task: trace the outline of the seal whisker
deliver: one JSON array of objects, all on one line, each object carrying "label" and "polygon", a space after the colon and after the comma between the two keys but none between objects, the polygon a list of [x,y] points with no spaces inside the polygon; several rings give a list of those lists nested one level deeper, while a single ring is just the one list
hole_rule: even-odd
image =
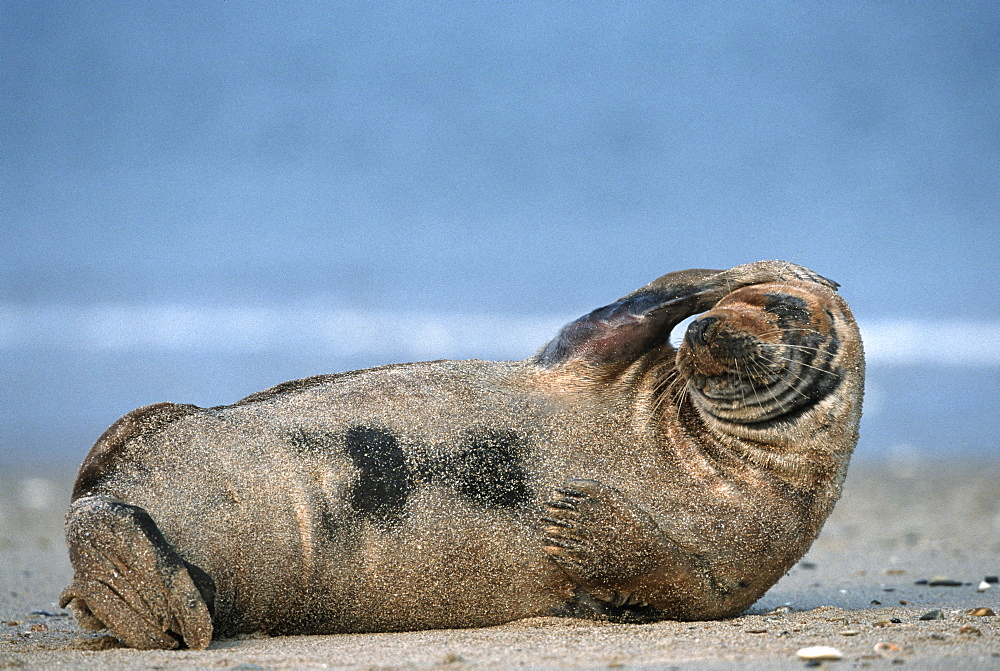
[{"label": "seal whisker", "polygon": [[821,373],[829,373],[830,371],[824,368],[796,359],[785,356],[778,355],[774,360],[778,362],[785,362],[797,365],[806,368],[814,370]]},{"label": "seal whisker", "polygon": [[757,335],[760,338],[767,338],[775,336],[782,336],[790,334],[803,334],[822,337],[824,332],[812,326],[797,326],[788,325],[784,326],[778,326],[760,331]]},{"label": "seal whisker", "polygon": [[814,355],[820,352],[820,348],[816,346],[790,343],[785,343],[775,344],[767,343],[764,347],[771,347],[777,349],[783,348],[799,350]]},{"label": "seal whisker", "polygon": [[[804,381],[800,374],[794,372],[785,366],[784,373],[791,376],[791,384],[786,385],[786,387],[797,391],[795,382]],[[799,361],[790,359],[783,359],[791,363],[799,364]],[[763,365],[759,362],[753,362],[764,371]],[[774,397],[775,402],[779,402],[773,389],[772,387],[772,394]]]},{"label": "seal whisker", "polygon": [[[677,384],[673,387],[673,391],[670,395],[664,394],[661,398],[661,404],[669,399],[673,407],[673,420],[680,423],[681,413],[681,409],[688,400],[690,395],[690,391],[685,381],[678,377]],[[659,404],[656,409],[659,410]]]},{"label": "seal whisker", "polygon": [[[782,403],[773,387],[767,387],[772,399],[783,413],[785,410],[785,404]],[[747,365],[755,365],[760,368],[766,373],[763,368],[759,363],[751,361]],[[760,403],[760,399],[758,397],[758,407],[764,407],[763,403]],[[754,392],[756,393],[757,388],[755,385]]]},{"label": "seal whisker", "polygon": [[681,406],[688,393],[687,382],[675,370],[668,376],[670,380],[668,384],[662,386],[662,391],[655,400],[650,414],[655,417],[663,417],[662,413],[662,409],[665,404],[673,410],[669,420],[676,422],[680,421]]},{"label": "seal whisker", "polygon": [[[757,386],[753,385],[752,387],[757,406],[761,406],[762,404],[757,390]],[[733,362],[737,374],[737,378],[741,377],[740,373],[738,360],[734,357]],[[749,367],[750,361],[747,362],[748,367],[746,376],[747,378],[751,377]],[[743,393],[743,402],[744,406],[749,405],[746,401],[745,393]],[[740,386],[741,390],[746,386],[742,384]]]},{"label": "seal whisker", "polygon": [[656,381],[652,387],[650,394],[652,401],[651,412],[654,416],[658,416],[664,403],[672,400],[675,405],[679,402],[679,398],[686,392],[686,385],[675,367],[671,367],[666,373],[661,375]]}]

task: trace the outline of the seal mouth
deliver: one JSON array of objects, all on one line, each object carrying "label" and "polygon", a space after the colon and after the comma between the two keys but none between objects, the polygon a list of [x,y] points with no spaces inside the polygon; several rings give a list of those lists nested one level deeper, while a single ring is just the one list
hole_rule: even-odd
[{"label": "seal mouth", "polygon": [[678,371],[684,376],[693,402],[701,411],[717,421],[766,428],[773,423],[792,420],[824,399],[836,389],[843,375],[835,362],[841,345],[835,327],[837,320],[821,298],[810,292],[787,286],[767,286],[742,289],[731,294],[689,325],[677,356]]}]

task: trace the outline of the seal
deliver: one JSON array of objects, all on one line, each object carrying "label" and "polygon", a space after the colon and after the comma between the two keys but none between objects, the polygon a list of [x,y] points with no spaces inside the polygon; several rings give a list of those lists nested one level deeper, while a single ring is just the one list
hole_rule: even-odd
[{"label": "seal", "polygon": [[[213,639],[251,632],[290,634],[391,631],[492,625],[531,616],[558,615],[629,621],[720,618],[737,614],[753,603],[806,552],[839,496],[860,419],[864,373],[862,345],[854,319],[833,283],[796,264],[768,260],[727,269],[673,272],[566,325],[554,339],[525,361],[436,361],[386,366],[287,382],[229,405],[210,408],[164,403],[137,409],[111,425],[86,456],[76,481],[65,527],[74,577],[60,599],[86,628],[107,629],[135,648],[205,648]],[[669,342],[672,329],[695,314],[677,349]]]}]

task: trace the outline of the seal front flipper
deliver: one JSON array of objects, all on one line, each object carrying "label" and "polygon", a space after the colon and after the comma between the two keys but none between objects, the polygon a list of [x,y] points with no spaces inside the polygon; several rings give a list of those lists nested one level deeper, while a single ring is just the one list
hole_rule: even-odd
[{"label": "seal front flipper", "polygon": [[545,503],[546,512],[541,521],[547,552],[577,585],[594,598],[617,609],[630,608],[644,611],[648,617],[691,619],[719,617],[731,614],[716,607],[725,601],[724,591],[713,579],[707,565],[693,548],[683,548],[667,536],[649,514],[618,491],[591,480],[572,480],[555,490],[553,498]]},{"label": "seal front flipper", "polygon": [[610,304],[595,310],[569,323],[531,359],[535,364],[549,369],[575,360],[590,365],[609,366],[608,373],[630,363],[643,354],[661,347],[669,347],[670,333],[675,326],[688,317],[705,311],[734,290],[751,285],[796,280],[808,281],[836,288],[835,283],[801,266],[782,261],[759,261],[724,270],[690,269],[667,274]]},{"label": "seal front flipper", "polygon": [[[175,553],[145,510],[107,496],[84,496],[73,503],[67,516],[66,527],[70,558],[75,572],[74,579],[61,595],[60,606],[72,608],[82,626],[91,629],[108,628],[128,646],[141,649],[176,648],[182,645],[203,650],[211,641],[213,626],[205,594],[210,601],[214,588],[208,575],[188,565]],[[196,586],[193,574],[200,581]]]}]

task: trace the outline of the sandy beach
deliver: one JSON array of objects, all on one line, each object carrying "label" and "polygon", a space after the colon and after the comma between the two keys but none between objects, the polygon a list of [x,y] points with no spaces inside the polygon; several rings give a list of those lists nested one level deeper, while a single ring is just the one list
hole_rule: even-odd
[{"label": "sandy beach", "polygon": [[[809,554],[743,616],[723,621],[624,625],[552,618],[530,619],[492,628],[383,634],[254,638],[216,641],[205,651],[138,651],[121,648],[109,637],[82,630],[56,602],[71,573],[60,527],[74,473],[70,469],[20,468],[0,473],[0,668],[161,669],[203,668],[243,670],[286,669],[550,668],[555,669],[800,669],[812,664],[829,668],[1000,669],[1000,616],[967,613],[984,607],[1000,614],[1000,584],[980,591],[984,579],[1000,574],[1000,465],[987,460],[890,467],[854,462],[844,495]],[[831,646],[841,652],[841,660],[809,663],[796,655],[807,646]],[[943,577],[957,584],[931,585]]]}]

